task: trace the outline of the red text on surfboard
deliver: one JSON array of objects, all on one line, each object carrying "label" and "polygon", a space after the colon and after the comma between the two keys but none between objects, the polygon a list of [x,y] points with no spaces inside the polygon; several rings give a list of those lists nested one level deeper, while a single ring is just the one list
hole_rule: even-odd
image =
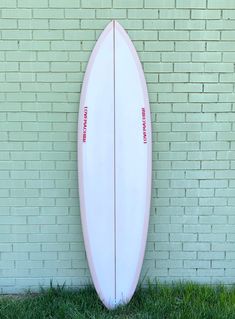
[{"label": "red text on surfboard", "polygon": [[86,143],[87,135],[87,119],[88,107],[86,106],[84,107],[83,120],[83,143]]},{"label": "red text on surfboard", "polygon": [[142,112],[142,121],[143,137],[143,141],[145,145],[147,142],[147,132],[146,117],[146,112],[144,107],[143,106],[141,110]]}]

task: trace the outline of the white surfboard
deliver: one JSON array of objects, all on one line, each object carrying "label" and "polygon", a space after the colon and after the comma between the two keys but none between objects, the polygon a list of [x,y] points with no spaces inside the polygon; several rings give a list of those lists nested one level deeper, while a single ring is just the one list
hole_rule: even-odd
[{"label": "white surfboard", "polygon": [[103,303],[110,309],[128,302],[134,293],[140,273],[144,255],[148,227],[151,191],[151,125],[149,104],[146,84],[143,71],[135,49],[127,34],[117,21],[111,21],[102,33],[91,55],[84,78],[80,102],[78,133],[78,163],[81,216],[85,246],[91,275],[96,289]]}]

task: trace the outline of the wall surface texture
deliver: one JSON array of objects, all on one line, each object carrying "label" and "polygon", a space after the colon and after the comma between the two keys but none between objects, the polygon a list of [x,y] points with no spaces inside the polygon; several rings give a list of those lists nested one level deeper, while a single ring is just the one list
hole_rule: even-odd
[{"label": "wall surface texture", "polygon": [[235,1],[230,0],[5,0],[0,0],[0,193],[0,293],[23,291],[27,288],[36,289],[41,285],[48,286],[51,279],[56,283],[77,287],[89,282],[90,278],[84,251],[79,212],[79,200],[77,195],[76,126],[81,85],[88,58],[101,31],[111,19],[117,19],[127,30],[137,49],[145,71],[151,103],[153,136],[153,183],[151,216],[147,247],[142,274],[142,278],[165,281],[186,280],[211,283],[217,282],[232,283],[235,279],[235,97],[234,89],[235,35]]}]

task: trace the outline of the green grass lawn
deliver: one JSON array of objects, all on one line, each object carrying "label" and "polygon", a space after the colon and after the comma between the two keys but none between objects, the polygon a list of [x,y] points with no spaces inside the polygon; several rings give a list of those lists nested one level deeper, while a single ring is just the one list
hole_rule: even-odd
[{"label": "green grass lawn", "polygon": [[229,288],[219,285],[215,287],[189,283],[185,284],[165,285],[159,284],[155,285],[151,285],[147,288],[138,289],[131,302],[126,306],[110,311],[105,308],[99,300],[93,288],[87,288],[75,293],[64,288],[51,288],[38,294],[28,294],[17,297],[11,297],[5,296],[0,298],[0,319],[63,319],[84,319],[82,318],[99,319],[121,318],[130,319],[151,319],[165,319],[179,318],[198,319],[216,319],[235,318],[235,287]]}]

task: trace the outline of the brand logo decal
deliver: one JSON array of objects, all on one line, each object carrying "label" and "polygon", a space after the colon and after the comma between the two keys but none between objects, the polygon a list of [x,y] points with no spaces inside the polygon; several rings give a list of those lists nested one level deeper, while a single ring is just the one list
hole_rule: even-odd
[{"label": "brand logo decal", "polygon": [[144,107],[143,106],[141,110],[142,114],[142,121],[143,137],[143,141],[145,145],[147,142],[147,131],[146,116],[146,112]]},{"label": "brand logo decal", "polygon": [[84,107],[83,120],[83,143],[86,143],[87,135],[87,119],[88,107],[86,106]]}]

